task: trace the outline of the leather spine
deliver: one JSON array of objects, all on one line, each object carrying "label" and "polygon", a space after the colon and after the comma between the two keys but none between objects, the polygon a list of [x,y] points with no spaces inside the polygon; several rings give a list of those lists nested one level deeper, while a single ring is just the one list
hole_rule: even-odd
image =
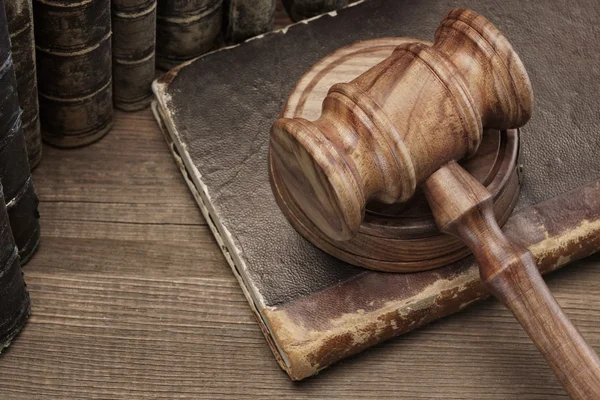
[{"label": "leather spine", "polygon": [[293,21],[297,21],[313,17],[321,14],[339,9],[347,6],[349,2],[348,0],[283,0],[284,7]]},{"label": "leather spine", "polygon": [[[421,283],[394,293],[411,274],[389,274],[383,280],[372,274],[365,274],[297,300],[262,310],[266,330],[277,345],[271,347],[281,366],[293,380],[300,380],[312,375],[332,364],[376,344],[421,327],[437,319],[459,312],[467,306],[488,297],[489,293],[481,281],[477,263],[472,256],[439,269],[420,273]],[[504,233],[517,244],[531,250],[541,274],[547,274],[572,262],[594,254],[600,249],[600,179],[531,207],[525,208],[512,215],[503,228]],[[390,289],[393,296],[382,295]],[[358,301],[346,301],[351,297]]]},{"label": "leather spine", "polygon": [[30,313],[30,298],[26,288],[19,260],[18,251],[11,230],[8,216],[2,194],[2,188],[0,185],[0,353],[5,348],[9,346],[11,342],[24,325]]},{"label": "leather spine", "polygon": [[155,72],[156,0],[112,0],[112,8],[113,80],[114,104],[117,108],[126,111],[136,111],[147,107],[152,99],[151,84],[154,78]]},{"label": "leather spine", "polygon": [[98,0],[76,1],[70,0],[34,0],[34,19],[40,110],[40,119],[43,139],[49,143],[59,147],[76,147],[91,143],[101,138],[110,130],[113,120],[112,87],[110,0]]},{"label": "leather spine", "polygon": [[238,43],[250,38],[272,30],[274,25],[275,0],[225,0],[224,7],[224,27],[223,29],[226,43]]},{"label": "leather spine", "polygon": [[39,242],[38,200],[32,183],[21,119],[21,111],[19,107],[17,91],[17,83],[11,53],[9,36],[3,2],[0,8],[0,94],[0,157],[0,182],[4,188],[4,199],[13,233],[22,263],[27,261],[36,250]]},{"label": "leather spine", "polygon": [[181,63],[197,57],[209,51],[216,43],[221,31],[222,24],[223,0],[191,0],[187,1],[181,0],[158,0],[157,7],[157,26],[156,49],[157,67],[164,69],[169,69]]},{"label": "leather spine", "polygon": [[23,113],[21,119],[26,143],[29,162],[31,169],[35,168],[41,159],[42,153],[41,134],[40,130],[36,72],[32,1],[28,0],[12,0],[5,3],[11,44],[13,61],[16,75],[19,103]]}]

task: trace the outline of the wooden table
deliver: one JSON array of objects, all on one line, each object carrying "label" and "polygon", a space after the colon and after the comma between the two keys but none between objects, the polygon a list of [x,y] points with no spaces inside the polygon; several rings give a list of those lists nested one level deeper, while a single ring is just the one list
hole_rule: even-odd
[{"label": "wooden table", "polygon": [[[42,162],[33,175],[41,201],[42,247],[24,269],[33,304],[32,316],[23,332],[0,358],[0,396],[1,400],[51,398],[69,399],[124,398],[282,399],[286,398],[529,399],[553,399],[566,398],[551,372],[514,319],[498,302],[490,300],[427,327],[395,339],[337,365],[302,383],[292,383],[276,364],[241,291],[184,182],[149,110],[133,114],[118,113],[113,131],[99,143],[77,150],[61,150],[46,146]],[[561,304],[596,350],[600,351],[600,257],[594,257],[550,276],[550,286]]]}]

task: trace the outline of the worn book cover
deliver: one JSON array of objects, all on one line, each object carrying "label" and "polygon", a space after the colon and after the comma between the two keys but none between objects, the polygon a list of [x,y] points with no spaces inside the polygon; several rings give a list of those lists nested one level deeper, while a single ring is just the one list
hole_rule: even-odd
[{"label": "worn book cover", "polygon": [[4,348],[8,347],[13,339],[23,327],[30,312],[30,300],[23,277],[18,252],[11,230],[7,212],[2,194],[2,188],[0,184],[0,354]]},{"label": "worn book cover", "polygon": [[328,12],[343,8],[348,5],[349,1],[347,0],[283,0],[283,4],[293,21],[297,21],[316,16]]},{"label": "worn book cover", "polygon": [[169,69],[183,62],[199,56],[205,53],[215,46],[221,32],[223,13],[223,0],[192,0],[186,1],[158,0],[157,5],[156,48],[156,59],[158,68]]},{"label": "worn book cover", "polygon": [[599,17],[595,2],[537,4],[515,0],[491,3],[483,0],[461,1],[422,0],[418,1],[371,0],[205,56],[172,70],[153,84],[156,100],[153,108],[176,160],[246,296],[278,362],[293,379],[303,379],[341,359],[390,338],[457,311],[488,295],[480,282],[476,264],[470,257],[448,266],[429,271],[410,274],[380,273],[354,267],[327,255],[310,244],[293,229],[275,204],[268,178],[269,131],[298,80],[313,64],[337,49],[362,40],[400,36],[431,40],[439,22],[452,7],[470,7],[490,19],[509,39],[521,57],[530,75],[537,100],[533,118],[523,129],[520,160],[523,169],[521,194],[515,211],[503,228],[508,237],[531,250],[542,272],[549,272],[600,249],[600,138],[597,134],[597,94],[600,90],[600,54],[576,51],[572,48],[592,48],[597,45],[592,32]]},{"label": "worn book cover", "polygon": [[19,103],[23,112],[21,118],[27,149],[29,162],[31,169],[35,168],[41,159],[42,151],[42,144],[39,119],[39,112],[36,71],[32,0],[12,0],[5,3],[9,33],[18,88]]},{"label": "worn book cover", "polygon": [[4,198],[12,232],[23,264],[31,257],[38,247],[40,236],[40,231],[38,209],[38,199],[32,182],[21,118],[22,113],[19,106],[18,91],[18,86],[14,68],[3,0],[0,0],[0,182],[4,189]]},{"label": "worn book cover", "polygon": [[224,18],[223,35],[226,43],[238,43],[252,37],[272,30],[274,25],[275,8],[276,4],[275,0],[224,0]]},{"label": "worn book cover", "polygon": [[[30,310],[30,300],[24,282],[20,264],[20,258],[28,258],[35,249],[39,238],[39,227],[36,215],[31,219],[28,215],[37,214],[37,199],[31,183],[23,133],[20,127],[15,74],[12,66],[11,51],[7,26],[4,0],[0,0],[0,201],[0,352],[7,347],[24,325]],[[15,228],[20,235],[19,239],[34,238],[34,246],[17,247],[13,234]],[[12,186],[8,195],[3,189],[3,185]],[[11,206],[11,210],[7,212],[5,198]],[[34,201],[34,209],[31,208],[32,194]],[[14,223],[23,223],[21,229]],[[12,129],[16,125],[18,130]]]},{"label": "worn book cover", "polygon": [[115,107],[125,111],[133,111],[142,109],[147,107],[152,99],[151,84],[155,77],[156,10],[156,0],[113,0],[111,4],[112,10],[112,54],[113,76],[113,96]]},{"label": "worn book cover", "polygon": [[45,141],[60,147],[74,147],[86,145],[103,137],[111,129],[113,121],[111,35],[111,9],[109,0],[66,1],[33,0],[39,102],[42,136]]}]

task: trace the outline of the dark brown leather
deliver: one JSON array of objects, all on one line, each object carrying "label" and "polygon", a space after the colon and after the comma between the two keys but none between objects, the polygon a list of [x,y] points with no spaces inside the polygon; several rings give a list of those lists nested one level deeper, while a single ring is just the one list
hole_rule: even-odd
[{"label": "dark brown leather", "polygon": [[101,138],[109,131],[113,121],[111,36],[110,4],[108,0],[87,2],[70,2],[67,8],[60,2],[36,1],[33,8],[34,18],[37,72],[41,131],[45,141],[58,147],[75,147],[88,144]]},{"label": "dark brown leather", "polygon": [[17,83],[11,57],[10,44],[5,15],[2,1],[0,1],[1,10],[0,19],[0,182],[4,189],[4,199],[10,220],[12,229],[22,262],[26,262],[36,250],[39,240],[38,200],[31,179],[26,147],[21,120],[22,113],[19,107],[19,101],[17,93]]},{"label": "dark brown leather", "polygon": [[38,164],[41,158],[42,146],[40,128],[35,59],[35,50],[32,8],[32,2],[27,0],[13,0],[5,2],[7,19],[10,36],[13,59],[18,88],[19,103],[23,113],[21,117],[28,155],[29,163],[32,169]]},{"label": "dark brown leather", "polygon": [[[28,218],[33,212],[37,213],[37,200],[31,181],[24,138],[20,120],[20,112],[17,95],[17,86],[11,56],[11,51],[4,2],[0,0],[0,196],[0,352],[8,345],[24,324],[30,309],[30,300],[24,282],[19,260],[19,253],[13,237],[12,230],[19,230],[26,237],[39,232],[38,217]],[[25,217],[11,230],[12,220],[9,220],[9,213],[19,217]],[[27,194],[27,187],[32,189],[34,204],[27,200],[33,199]],[[6,200],[11,206],[11,210],[7,214]]]},{"label": "dark brown leather", "polygon": [[223,16],[223,0],[187,0],[183,1],[157,0],[156,48],[156,66],[163,69],[169,69],[183,62],[204,54],[213,47],[221,32]]},{"label": "dark brown leather", "polygon": [[11,230],[0,186],[0,353],[4,347],[8,346],[15,335],[20,331],[29,315],[30,309],[30,299],[24,282],[17,249]]},{"label": "dark brown leather", "polygon": [[283,0],[283,4],[288,14],[294,22],[304,19],[313,17],[320,14],[343,8],[348,5],[349,1],[347,0]]}]

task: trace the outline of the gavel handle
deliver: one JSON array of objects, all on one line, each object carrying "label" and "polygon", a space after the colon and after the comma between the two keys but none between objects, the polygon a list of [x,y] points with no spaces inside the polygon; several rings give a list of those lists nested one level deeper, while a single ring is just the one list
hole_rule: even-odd
[{"label": "gavel handle", "polygon": [[504,235],[495,219],[491,194],[474,178],[455,162],[450,162],[431,175],[423,186],[427,198],[439,229],[462,239],[472,251],[478,261],[481,278],[487,289],[513,313],[546,360],[572,399],[600,399],[600,361],[597,355],[570,321],[554,298],[540,274],[530,251],[509,241]]}]

